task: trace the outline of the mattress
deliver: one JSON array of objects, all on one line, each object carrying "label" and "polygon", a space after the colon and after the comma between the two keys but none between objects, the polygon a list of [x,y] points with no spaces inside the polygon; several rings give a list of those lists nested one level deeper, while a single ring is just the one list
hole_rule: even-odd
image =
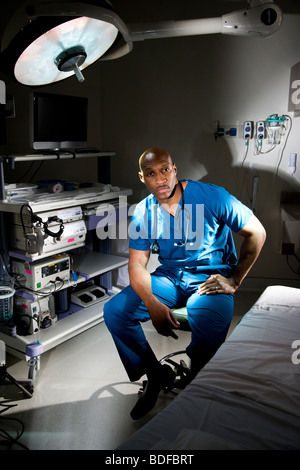
[{"label": "mattress", "polygon": [[300,289],[281,286],[270,286],[261,295],[211,361],[199,373],[190,385],[175,398],[173,402],[118,448],[122,450],[141,450],[158,449],[162,450],[237,449],[250,449],[254,450],[267,449],[300,449]]}]

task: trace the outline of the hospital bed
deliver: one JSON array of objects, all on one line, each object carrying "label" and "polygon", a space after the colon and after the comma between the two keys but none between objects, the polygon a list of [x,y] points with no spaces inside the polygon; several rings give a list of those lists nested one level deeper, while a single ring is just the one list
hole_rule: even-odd
[{"label": "hospital bed", "polygon": [[270,449],[300,449],[300,289],[282,286],[269,286],[260,296],[213,358],[187,387],[162,411],[119,447],[118,450],[164,450],[247,449],[251,450]]}]

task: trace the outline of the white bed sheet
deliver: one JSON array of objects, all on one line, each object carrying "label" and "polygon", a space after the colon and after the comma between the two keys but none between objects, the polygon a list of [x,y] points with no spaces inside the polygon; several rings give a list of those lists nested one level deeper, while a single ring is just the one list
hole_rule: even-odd
[{"label": "white bed sheet", "polygon": [[118,449],[195,449],[228,448],[251,449],[300,449],[300,364],[292,363],[293,341],[300,340],[300,289],[278,286],[272,286],[267,288],[207,366],[201,371],[193,382],[165,409]]}]

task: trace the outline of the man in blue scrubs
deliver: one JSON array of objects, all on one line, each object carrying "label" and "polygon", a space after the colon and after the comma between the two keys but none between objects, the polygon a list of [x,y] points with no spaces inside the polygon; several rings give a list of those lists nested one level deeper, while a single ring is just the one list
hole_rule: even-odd
[{"label": "man in blue scrubs", "polygon": [[[139,419],[152,409],[156,402],[160,390],[172,384],[175,374],[169,365],[159,363],[146,338],[140,323],[150,319],[159,334],[177,339],[175,331],[180,325],[172,313],[172,308],[186,305],[192,340],[185,350],[191,361],[191,378],[195,375],[213,356],[224,341],[232,319],[234,302],[234,294],[258,257],[266,236],[264,228],[250,210],[224,189],[215,185],[189,180],[178,181],[176,166],[168,152],[159,148],[150,148],[141,155],[139,162],[139,176],[150,192],[149,196],[136,205],[130,225],[129,268],[130,285],[106,303],[104,310],[104,320],[113,337],[121,359],[131,381],[139,380],[142,375],[147,374],[147,385],[131,413],[132,419]],[[159,254],[160,265],[152,275],[146,270],[151,252]],[[233,241],[232,230],[244,238],[238,260]]]}]

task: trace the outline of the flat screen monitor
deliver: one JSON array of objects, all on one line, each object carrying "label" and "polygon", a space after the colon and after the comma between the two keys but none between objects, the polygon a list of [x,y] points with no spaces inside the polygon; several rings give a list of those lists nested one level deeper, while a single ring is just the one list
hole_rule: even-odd
[{"label": "flat screen monitor", "polygon": [[71,149],[84,148],[87,143],[88,98],[84,97],[70,96],[38,92],[33,93],[33,121],[32,130],[33,132],[32,145],[35,150],[50,150]]}]

